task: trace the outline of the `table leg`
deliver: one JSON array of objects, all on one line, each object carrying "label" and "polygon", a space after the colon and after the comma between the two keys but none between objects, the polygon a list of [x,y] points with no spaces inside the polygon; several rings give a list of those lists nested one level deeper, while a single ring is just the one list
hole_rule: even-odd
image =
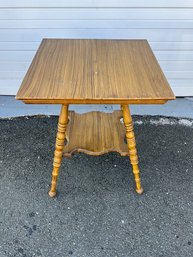
[{"label": "table leg", "polygon": [[68,105],[62,105],[60,114],[58,122],[58,127],[56,139],[54,156],[53,165],[52,180],[51,184],[51,188],[49,192],[49,196],[53,198],[56,194],[56,190],[57,180],[59,172],[59,168],[60,168],[63,155],[63,151],[65,140],[66,128],[68,121]]},{"label": "table leg", "polygon": [[129,152],[130,161],[132,165],[134,175],[136,184],[136,191],[138,194],[142,194],[143,193],[143,189],[141,185],[140,178],[140,173],[138,165],[138,159],[136,145],[132,119],[129,108],[127,105],[121,105],[121,107],[123,114],[123,118],[126,131],[126,136]]}]

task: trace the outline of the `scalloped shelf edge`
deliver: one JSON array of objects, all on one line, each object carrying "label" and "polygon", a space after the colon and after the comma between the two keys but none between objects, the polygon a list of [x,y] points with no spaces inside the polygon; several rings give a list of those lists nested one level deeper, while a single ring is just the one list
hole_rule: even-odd
[{"label": "scalloped shelf edge", "polygon": [[97,112],[97,111],[80,114],[70,111],[69,114],[69,121],[67,126],[66,137],[66,142],[63,153],[64,157],[71,157],[73,153],[79,152],[84,153],[90,155],[97,156],[111,152],[116,152],[123,156],[129,156],[129,153],[127,144],[125,141],[125,129],[124,125],[121,121],[122,117],[122,111],[115,111],[112,113]]}]

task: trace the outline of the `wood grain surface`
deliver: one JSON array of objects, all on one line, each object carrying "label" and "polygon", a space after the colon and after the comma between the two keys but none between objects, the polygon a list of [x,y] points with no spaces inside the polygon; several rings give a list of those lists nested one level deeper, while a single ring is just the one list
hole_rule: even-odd
[{"label": "wood grain surface", "polygon": [[44,39],[41,44],[37,52],[18,92],[16,98],[22,100],[26,103],[47,103],[68,104],[75,103],[79,104],[83,103],[90,104],[115,103],[119,104],[142,103],[163,103],[169,100],[176,99],[149,45],[146,40],[126,40],[64,39]]},{"label": "wood grain surface", "polygon": [[70,157],[72,153],[77,152],[83,152],[87,154],[94,155],[99,155],[110,152],[117,152],[124,156],[128,156],[129,152],[126,140],[125,139],[125,129],[124,124],[120,120],[123,116],[122,111],[114,111],[113,113],[91,112],[83,114],[78,114],[74,112],[69,112],[69,122],[67,127],[66,136],[67,143],[64,147],[64,156]]}]

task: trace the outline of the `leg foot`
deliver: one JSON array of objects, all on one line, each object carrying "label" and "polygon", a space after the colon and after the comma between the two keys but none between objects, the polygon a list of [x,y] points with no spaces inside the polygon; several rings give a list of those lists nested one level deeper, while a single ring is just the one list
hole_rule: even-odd
[{"label": "leg foot", "polygon": [[50,190],[48,194],[49,194],[49,196],[53,198],[54,197],[56,196],[56,192],[57,191],[53,192]]},{"label": "leg foot", "polygon": [[133,129],[133,125],[132,118],[130,112],[130,111],[127,105],[122,105],[121,107],[123,114],[123,118],[126,131],[126,136],[129,152],[130,161],[132,165],[133,171],[134,176],[136,184],[136,191],[138,194],[142,194],[143,193],[143,189],[141,185],[140,178],[140,173],[138,165],[138,159],[136,147],[135,137]]},{"label": "leg foot", "polygon": [[53,167],[52,177],[51,188],[49,192],[49,196],[52,197],[53,197],[56,195],[57,177],[58,179],[59,169],[60,168],[63,154],[63,151],[65,139],[66,128],[68,121],[68,106],[66,105],[62,105],[58,123],[58,129],[56,139],[55,150],[54,154]]},{"label": "leg foot", "polygon": [[139,194],[143,194],[144,191],[142,187],[140,189],[136,189],[136,192]]}]

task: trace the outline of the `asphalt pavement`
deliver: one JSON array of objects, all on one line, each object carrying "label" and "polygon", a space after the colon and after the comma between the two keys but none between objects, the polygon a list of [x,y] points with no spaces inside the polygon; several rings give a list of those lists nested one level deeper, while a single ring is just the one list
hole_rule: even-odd
[{"label": "asphalt pavement", "polygon": [[141,171],[141,178],[144,189],[144,195],[136,195],[134,188],[134,181],[130,164],[127,157],[122,157],[115,153],[111,153],[98,157],[81,154],[76,154],[71,158],[63,158],[58,185],[58,194],[56,198],[52,199],[47,195],[51,179],[52,162],[57,122],[57,116],[36,116],[10,119],[0,119],[0,257],[30,257],[34,256],[53,257],[170,257],[193,256],[193,121],[188,119],[167,118],[156,116],[134,116],[136,137]]}]

